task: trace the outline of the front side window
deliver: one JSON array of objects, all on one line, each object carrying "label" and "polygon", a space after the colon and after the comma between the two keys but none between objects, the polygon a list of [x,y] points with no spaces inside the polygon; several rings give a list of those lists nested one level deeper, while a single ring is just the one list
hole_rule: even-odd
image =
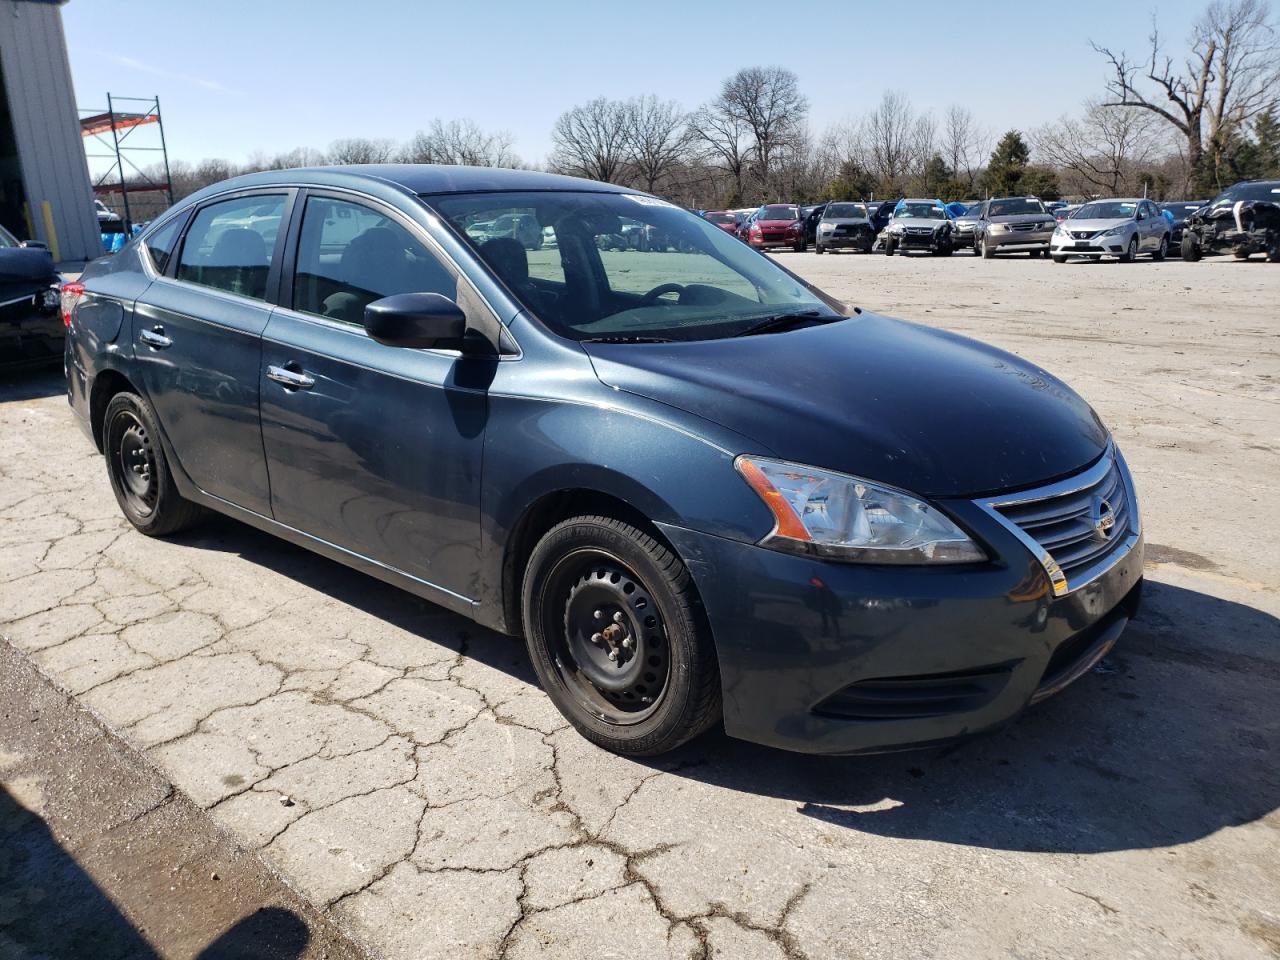
[{"label": "front side window", "polygon": [[[769,317],[784,314],[837,315],[833,307],[796,279],[703,218],[653,198],[623,194],[561,191],[556,192],[464,194],[424,198],[533,314],[558,333],[576,340],[703,340],[735,335]],[[531,249],[510,236],[490,236],[469,228],[476,223],[496,220],[515,209],[532,218],[542,230],[540,245]]]},{"label": "front side window", "polygon": [[158,273],[164,273],[176,244],[179,231],[183,218],[179,216],[154,231],[145,239],[145,246],[155,268]]},{"label": "front side window", "polygon": [[293,309],[345,323],[363,326],[364,308],[373,301],[396,294],[416,292],[435,292],[456,300],[457,292],[455,276],[412,233],[392,218],[362,204],[344,200],[312,196],[306,202],[298,244],[293,291]]},{"label": "front side window", "polygon": [[177,279],[262,300],[266,299],[268,277],[276,239],[283,215],[285,195],[247,196],[210,204],[197,211],[183,243],[177,274]]},{"label": "front side window", "polygon": [[1012,198],[991,201],[989,207],[991,217],[1035,214],[1043,214],[1047,212],[1039,199],[1029,198]]}]

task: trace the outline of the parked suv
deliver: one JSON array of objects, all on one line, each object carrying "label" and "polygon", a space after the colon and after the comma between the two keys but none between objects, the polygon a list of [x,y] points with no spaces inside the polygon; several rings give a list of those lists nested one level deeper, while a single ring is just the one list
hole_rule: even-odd
[{"label": "parked suv", "polygon": [[815,252],[820,255],[829,250],[852,248],[864,252],[870,252],[875,242],[876,233],[866,204],[861,202],[831,202],[826,206],[816,227]]},{"label": "parked suv", "polygon": [[[216,510],[507,633],[523,636],[534,671],[553,703],[587,739],[622,754],[659,754],[720,723],[729,735],[794,750],[839,754],[926,745],[992,728],[1082,676],[1113,646],[1138,604],[1143,564],[1142,532],[1131,478],[1114,441],[1094,411],[1062,382],[1026,360],[951,333],[862,311],[818,290],[690,212],[625,187],[528,171],[388,165],[263,172],[212,186],[182,201],[115,257],[94,262],[64,300],[70,407],[105,457],[106,477],[126,519],[147,536],[169,536]],[[530,253],[516,237],[476,238],[466,227],[517,212],[554,231],[557,245]],[[680,256],[598,248],[631,220],[671,239]],[[267,242],[268,219],[244,213],[274,208],[282,225]]]},{"label": "parked suv", "polygon": [[942,202],[936,199],[902,199],[895,205],[891,221],[884,231],[884,252],[891,256],[900,249],[903,253],[914,250],[947,256],[954,251],[953,223]]},{"label": "parked suv", "polygon": [[759,208],[742,227],[741,235],[752,248],[766,250],[787,246],[800,251],[804,248],[803,224],[800,218],[800,208],[794,204],[768,204]]},{"label": "parked suv", "polygon": [[1037,197],[1007,197],[990,199],[979,205],[977,211],[969,214],[973,221],[972,235],[975,252],[988,260],[997,253],[1026,252],[1033,257],[1048,256],[1056,220]]},{"label": "parked suv", "polygon": [[1203,254],[1231,251],[1237,259],[1246,259],[1254,253],[1264,253],[1272,263],[1280,262],[1280,180],[1238,182],[1188,218],[1181,240],[1181,254],[1184,260],[1192,261],[1199,260]]}]

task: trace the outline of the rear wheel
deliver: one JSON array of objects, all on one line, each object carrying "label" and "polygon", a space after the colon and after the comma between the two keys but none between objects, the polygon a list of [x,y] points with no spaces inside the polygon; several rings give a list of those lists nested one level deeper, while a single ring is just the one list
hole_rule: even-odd
[{"label": "rear wheel", "polygon": [[559,710],[588,740],[616,753],[639,756],[666,753],[717,723],[721,705],[718,668],[713,644],[702,622],[690,575],[680,559],[657,540],[631,525],[615,519],[597,516],[573,518],[554,527],[535,547],[524,577],[522,604],[528,651],[542,685]]},{"label": "rear wheel", "polygon": [[1184,233],[1181,243],[1181,256],[1184,261],[1189,262],[1195,262],[1200,260],[1202,256],[1202,251],[1194,235],[1188,233]]},{"label": "rear wheel", "polygon": [[205,514],[201,507],[183,498],[177,489],[159,440],[159,428],[152,408],[144,398],[132,393],[118,393],[108,404],[104,419],[103,444],[111,486],[123,513],[136,529],[149,536],[163,536],[177,532],[196,523]]}]

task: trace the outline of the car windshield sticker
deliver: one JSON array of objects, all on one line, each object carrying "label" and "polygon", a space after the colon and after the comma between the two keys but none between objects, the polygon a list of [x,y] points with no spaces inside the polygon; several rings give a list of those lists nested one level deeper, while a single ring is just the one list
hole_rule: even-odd
[{"label": "car windshield sticker", "polygon": [[641,205],[670,207],[674,205],[664,200],[654,197],[639,195],[624,195],[633,201]]}]

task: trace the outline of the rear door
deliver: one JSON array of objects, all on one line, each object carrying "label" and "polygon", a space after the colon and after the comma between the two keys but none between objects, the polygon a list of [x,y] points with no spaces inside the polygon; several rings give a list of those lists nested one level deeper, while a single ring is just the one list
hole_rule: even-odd
[{"label": "rear door", "polygon": [[[301,201],[287,262],[281,305],[265,333],[261,372],[263,438],[270,474],[274,516],[278,521],[438,588],[442,603],[463,609],[475,594],[479,546],[480,474],[488,383],[497,360],[462,356],[458,352],[387,347],[369,338],[362,325],[364,306],[381,297],[403,292],[435,292],[459,300],[459,278],[418,225],[377,201],[340,193],[310,191]],[[463,288],[461,303],[469,318],[481,307]]]},{"label": "rear door", "polygon": [[294,192],[277,188],[224,195],[200,206],[191,216],[176,257],[136,301],[133,322],[134,351],[142,382],[179,464],[201,491],[260,514],[270,515],[270,496],[258,414],[261,337],[273,308],[286,220]]}]

